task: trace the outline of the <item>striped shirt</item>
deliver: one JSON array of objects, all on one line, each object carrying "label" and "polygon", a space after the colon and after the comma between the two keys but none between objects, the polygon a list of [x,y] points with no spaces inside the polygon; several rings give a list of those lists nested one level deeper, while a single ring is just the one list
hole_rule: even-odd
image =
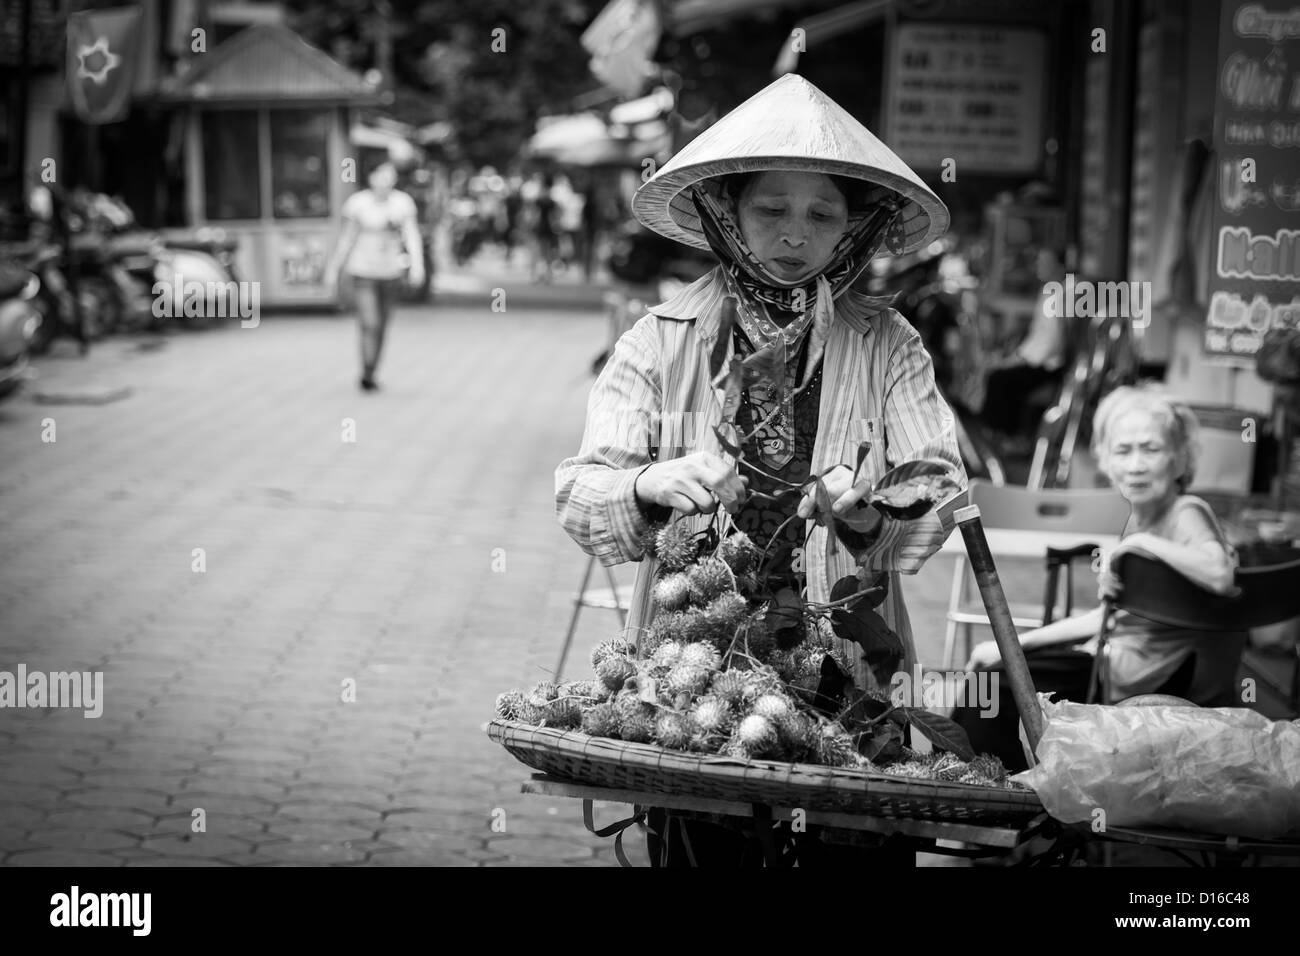
[{"label": "striped shirt", "polygon": [[[559,522],[580,547],[606,565],[641,561],[627,627],[633,638],[651,619],[650,591],[657,563],[644,555],[640,541],[649,524],[635,500],[634,485],[639,470],[651,461],[669,459],[700,451],[723,455],[713,430],[721,421],[721,393],[710,384],[709,359],[718,331],[725,286],[717,268],[652,310],[621,337],[590,393],[585,430],[578,454],[562,462],[556,470],[556,499]],[[818,475],[837,463],[854,464],[860,441],[872,441],[862,474],[873,482],[900,462],[929,457],[949,463],[951,480],[966,488],[952,412],[937,390],[931,361],[917,332],[883,299],[848,290],[838,300],[825,349],[818,435],[814,443],[812,469]],[[904,666],[910,674],[916,655],[898,585],[898,573],[915,573],[952,530],[951,512],[960,499],[911,523],[885,518],[879,539],[862,562],[872,571],[891,571],[889,597],[879,610],[904,641]],[[860,569],[852,554],[832,540],[829,553],[826,529],[809,525],[812,533],[805,556],[809,600],[826,601],[834,582]],[[875,685],[856,647],[849,656],[860,663],[854,678],[862,688]],[[699,530],[708,526],[712,515],[689,518]]]}]

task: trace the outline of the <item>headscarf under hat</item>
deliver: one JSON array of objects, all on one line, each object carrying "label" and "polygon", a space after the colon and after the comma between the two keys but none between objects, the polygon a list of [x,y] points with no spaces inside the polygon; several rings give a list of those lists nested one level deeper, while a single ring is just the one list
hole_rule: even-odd
[{"label": "headscarf under hat", "polygon": [[[719,262],[729,293],[737,300],[737,323],[756,350],[767,350],[771,357],[759,367],[775,370],[776,380],[764,383],[780,406],[767,424],[781,439],[767,464],[780,468],[793,446],[793,397],[808,386],[819,365],[834,312],[834,301],[861,275],[898,220],[903,197],[890,198],[866,209],[850,209],[848,227],[833,251],[829,262],[815,275],[799,281],[782,280],[772,274],[750,248],[741,231],[735,206],[715,180],[698,184],[690,189],[705,239]],[[808,337],[803,379],[796,388],[793,383],[799,346]],[[795,314],[793,319],[782,324],[772,320],[772,308]]]}]

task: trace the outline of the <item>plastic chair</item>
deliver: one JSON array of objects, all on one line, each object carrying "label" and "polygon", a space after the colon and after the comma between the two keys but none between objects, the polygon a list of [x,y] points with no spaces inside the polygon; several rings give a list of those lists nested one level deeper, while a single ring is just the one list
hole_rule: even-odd
[{"label": "plastic chair", "polygon": [[[970,503],[979,506],[985,530],[1031,531],[1042,537],[1047,575],[1042,608],[1019,605],[1011,606],[1013,624],[1018,628],[1036,628],[1052,621],[1060,587],[1060,571],[1065,570],[1064,614],[1072,613],[1073,560],[1091,557],[1098,546],[1095,542],[1078,542],[1079,535],[1118,536],[1131,510],[1125,500],[1112,490],[1042,490],[1013,486],[997,486],[981,480],[973,480],[970,485]],[[958,551],[952,581],[944,647],[944,670],[953,668],[959,628],[964,631],[965,655],[969,654],[971,629],[976,625],[988,625],[988,617],[982,605],[974,606],[968,594],[965,554]],[[1052,543],[1052,535],[1068,536],[1071,540]],[[999,556],[994,535],[991,539],[995,558]]]},{"label": "plastic chair", "polygon": [[598,559],[592,555],[587,563],[579,590],[575,596],[573,612],[567,629],[554,677],[554,681],[560,681],[582,608],[587,607],[610,609],[616,610],[620,616],[620,625],[626,625],[627,609],[631,602],[632,586],[619,586],[611,568],[607,566],[603,567],[609,584],[609,588],[589,589],[590,578]]},{"label": "plastic chair", "polygon": [[1124,585],[1118,600],[1103,602],[1103,614],[1087,703],[1093,703],[1100,691],[1101,700],[1109,701],[1108,639],[1113,626],[1111,610],[1120,609],[1156,623],[1189,630],[1233,632],[1244,631],[1300,617],[1300,559],[1280,564],[1237,569],[1235,577],[1236,591],[1229,595],[1217,595],[1207,591],[1164,563],[1137,553],[1129,552],[1120,555],[1110,567]]}]

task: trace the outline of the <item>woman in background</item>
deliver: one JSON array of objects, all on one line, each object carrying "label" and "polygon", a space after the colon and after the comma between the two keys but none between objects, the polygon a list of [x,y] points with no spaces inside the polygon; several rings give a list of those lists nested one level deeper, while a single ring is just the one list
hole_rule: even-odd
[{"label": "woman in background", "polygon": [[404,275],[412,286],[420,287],[424,280],[423,251],[418,225],[417,207],[411,196],[396,189],[397,171],[392,162],[384,161],[373,168],[368,175],[369,188],[351,195],[342,206],[343,230],[327,273],[327,279],[336,296],[341,273],[346,270],[352,281],[359,319],[362,371],[359,387],[371,392],[378,388],[375,375],[399,283]]},{"label": "woman in background", "polygon": [[[1207,502],[1186,493],[1195,473],[1197,423],[1192,411],[1151,386],[1117,388],[1100,403],[1094,422],[1094,451],[1101,469],[1131,506],[1131,516],[1109,561],[1130,550],[1161,561],[1209,592],[1225,595],[1233,590],[1237,557]],[[1110,703],[1141,694],[1170,694],[1207,707],[1234,705],[1237,670],[1247,637],[1244,632],[1224,633],[1184,630],[1152,622],[1117,611],[1108,651]],[[1075,701],[1086,700],[1102,613],[1102,606],[1019,635],[1037,690]],[[1018,734],[1019,718],[1008,686],[1003,686],[998,717],[989,717],[977,708],[959,708],[952,717],[966,729],[975,751],[997,754],[1010,770],[1027,769]],[[994,641],[975,645],[967,669],[1001,670],[1000,654]],[[1110,571],[1102,571],[1099,586],[1102,597],[1118,597],[1122,584]]]}]

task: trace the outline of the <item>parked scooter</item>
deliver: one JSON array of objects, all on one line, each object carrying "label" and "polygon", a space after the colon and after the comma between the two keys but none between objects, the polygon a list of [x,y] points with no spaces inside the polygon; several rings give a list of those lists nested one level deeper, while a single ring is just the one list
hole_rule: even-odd
[{"label": "parked scooter", "polygon": [[13,394],[25,383],[32,338],[39,328],[41,317],[33,302],[39,290],[40,281],[38,276],[11,263],[0,263],[0,399]]},{"label": "parked scooter", "polygon": [[92,343],[112,331],[115,321],[115,306],[112,292],[95,276],[84,276],[76,283],[77,291],[74,299],[73,285],[69,278],[70,264],[65,246],[39,239],[0,244],[0,257],[37,276],[40,281],[31,303],[37,311],[39,322],[31,337],[30,347],[33,354],[44,354],[55,339],[61,337],[77,339],[84,354]]},{"label": "parked scooter", "polygon": [[[119,325],[128,330],[159,330],[173,317],[189,328],[205,327],[238,314],[237,282],[233,256],[238,243],[220,230],[200,229],[188,235],[170,235],[138,229],[132,211],[120,200],[100,194],[83,194],[79,197],[80,213],[85,222],[85,231],[78,242],[81,251],[99,267],[99,272],[114,288],[120,310]],[[174,295],[176,301],[184,301],[193,283],[204,292],[201,309],[155,308],[159,295]]]}]

